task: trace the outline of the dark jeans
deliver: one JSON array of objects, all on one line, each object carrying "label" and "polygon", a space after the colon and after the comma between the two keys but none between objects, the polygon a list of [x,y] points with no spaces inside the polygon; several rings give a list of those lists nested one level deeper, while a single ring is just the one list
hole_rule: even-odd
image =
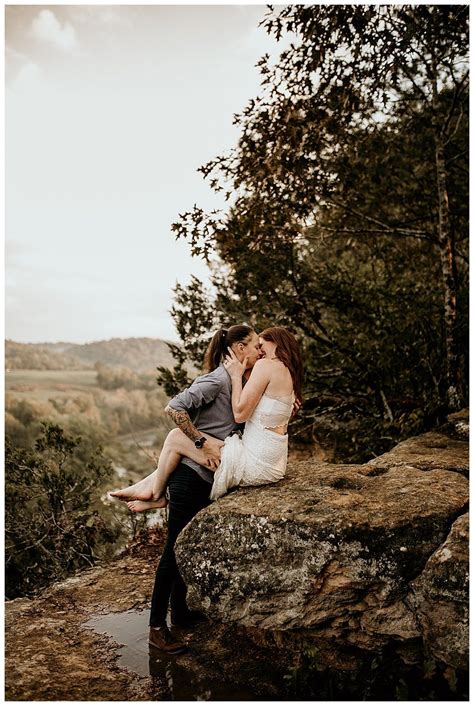
[{"label": "dark jeans", "polygon": [[169,602],[173,611],[180,612],[187,610],[186,601],[187,589],[177,567],[174,550],[174,546],[179,533],[199,511],[210,503],[211,484],[202,479],[194,470],[184,464],[180,463],[172,474],[168,483],[169,494],[168,519],[168,533],[166,543],[157,570],[151,604],[150,626],[155,627],[165,623]]}]

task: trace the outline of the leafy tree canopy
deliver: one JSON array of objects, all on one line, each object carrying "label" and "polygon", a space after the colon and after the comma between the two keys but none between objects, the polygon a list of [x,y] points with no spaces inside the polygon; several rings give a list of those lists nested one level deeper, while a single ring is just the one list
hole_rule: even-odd
[{"label": "leafy tree canopy", "polygon": [[[195,277],[188,287],[177,287],[173,312],[186,352],[199,364],[209,334],[216,326],[244,320],[259,328],[275,323],[289,326],[300,336],[306,357],[306,402],[296,426],[320,439],[331,429],[345,438],[340,456],[353,459],[379,453],[403,436],[429,426],[440,415],[461,405],[467,394],[467,357],[464,344],[467,327],[467,174],[468,126],[467,68],[468,10],[466,6],[316,6],[288,6],[277,12],[271,8],[263,23],[269,33],[293,32],[295,40],[275,64],[267,54],[259,63],[263,89],[234,120],[242,130],[237,148],[199,168],[214,190],[224,192],[229,203],[227,211],[206,213],[196,206],[172,226],[177,237],[186,237],[194,254],[206,258],[211,269],[211,292]],[[182,359],[166,380],[168,392],[184,381]]]}]

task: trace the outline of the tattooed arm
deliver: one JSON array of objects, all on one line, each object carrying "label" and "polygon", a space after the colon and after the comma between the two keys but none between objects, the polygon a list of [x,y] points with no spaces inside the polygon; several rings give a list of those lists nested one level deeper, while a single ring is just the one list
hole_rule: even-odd
[{"label": "tattooed arm", "polygon": [[[190,440],[195,441],[202,438],[203,434],[194,426],[187,412],[183,410],[176,410],[169,406],[167,406],[164,411]],[[220,463],[220,450],[224,442],[208,437],[201,450],[206,455],[206,466],[212,469],[216,469]]]},{"label": "tattooed arm", "polygon": [[183,432],[193,441],[200,439],[203,435],[196,428],[192,423],[188,413],[186,411],[176,410],[169,406],[167,406],[164,411]]}]

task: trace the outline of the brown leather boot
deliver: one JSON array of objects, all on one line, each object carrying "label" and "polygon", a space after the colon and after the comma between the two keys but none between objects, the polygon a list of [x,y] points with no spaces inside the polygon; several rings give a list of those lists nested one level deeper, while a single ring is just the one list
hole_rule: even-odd
[{"label": "brown leather boot", "polygon": [[163,625],[158,627],[150,627],[149,636],[149,645],[159,649],[169,654],[179,654],[187,649],[186,644],[173,638],[167,626]]}]

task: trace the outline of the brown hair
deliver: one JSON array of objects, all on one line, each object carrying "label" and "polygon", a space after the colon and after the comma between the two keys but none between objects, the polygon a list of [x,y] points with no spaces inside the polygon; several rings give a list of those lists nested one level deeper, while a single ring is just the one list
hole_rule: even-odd
[{"label": "brown hair", "polygon": [[231,326],[229,329],[220,329],[214,335],[209,344],[204,357],[204,366],[207,371],[211,372],[219,366],[223,357],[227,354],[227,349],[237,342],[247,342],[254,332],[254,329],[244,324]]},{"label": "brown hair", "polygon": [[303,367],[302,358],[299,345],[294,335],[288,330],[282,327],[269,327],[258,335],[266,341],[270,341],[276,344],[275,356],[288,368],[292,378],[295,395],[297,400],[302,401],[302,391]]}]

